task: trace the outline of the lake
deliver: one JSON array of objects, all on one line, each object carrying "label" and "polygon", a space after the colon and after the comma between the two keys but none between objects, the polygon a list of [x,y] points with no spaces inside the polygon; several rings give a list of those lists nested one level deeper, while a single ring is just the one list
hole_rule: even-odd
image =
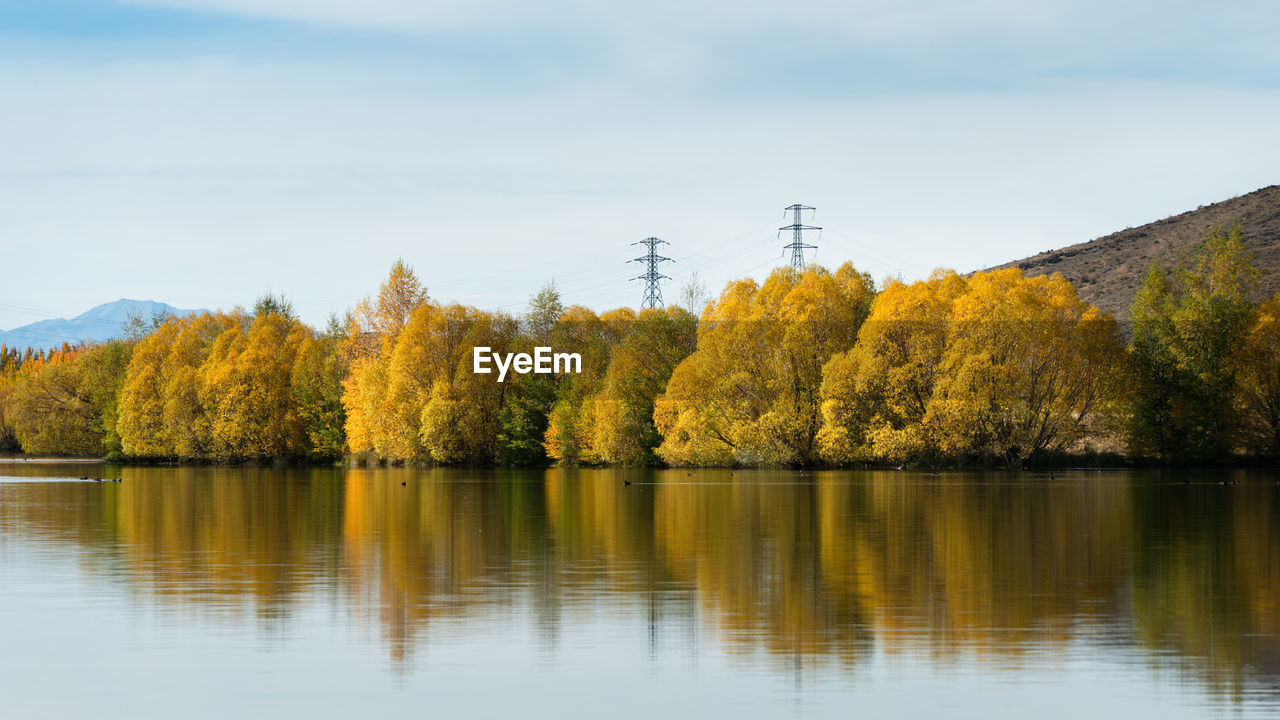
[{"label": "lake", "polygon": [[[145,468],[0,459],[0,718],[32,718],[481,717],[509,713],[535,717],[1025,717],[1265,717],[1280,709],[1280,473],[1257,471],[1172,472],[928,473],[881,471],[573,470]],[[121,482],[81,481],[84,475],[121,478]]]}]

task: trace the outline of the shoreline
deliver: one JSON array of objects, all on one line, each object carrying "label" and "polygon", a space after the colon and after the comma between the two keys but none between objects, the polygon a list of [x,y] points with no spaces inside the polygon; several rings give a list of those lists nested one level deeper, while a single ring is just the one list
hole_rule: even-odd
[{"label": "shoreline", "polygon": [[922,473],[973,471],[1021,473],[1085,471],[1164,470],[1176,471],[1197,470],[1280,470],[1273,461],[1263,457],[1235,457],[1215,463],[1187,464],[1163,464],[1153,459],[1108,458],[1109,462],[1091,464],[1078,457],[1061,458],[1064,462],[1048,462],[1011,467],[999,462],[941,463],[936,465],[888,464],[858,464],[842,465],[820,464],[798,466],[782,465],[702,465],[549,464],[545,465],[460,464],[443,464],[428,462],[371,462],[348,459],[331,463],[323,462],[252,461],[232,462],[168,460],[112,460],[108,458],[0,455],[0,465],[62,464],[107,465],[123,468],[170,467],[266,468],[287,469],[331,468],[336,469],[388,469],[392,468],[480,470],[492,469],[515,470],[576,469],[584,470],[755,471],[792,471],[801,473],[840,471],[896,471]]}]

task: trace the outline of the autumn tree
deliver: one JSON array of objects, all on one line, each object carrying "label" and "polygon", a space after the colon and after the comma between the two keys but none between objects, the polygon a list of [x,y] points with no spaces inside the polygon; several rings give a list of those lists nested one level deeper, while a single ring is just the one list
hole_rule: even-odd
[{"label": "autumn tree", "polygon": [[495,352],[509,352],[518,330],[515,320],[503,314],[488,313],[457,304],[439,306],[426,301],[417,307],[394,337],[384,338],[379,356],[355,361],[345,386],[343,404],[347,413],[347,437],[353,451],[368,451],[383,459],[399,462],[418,461],[492,463],[497,457],[501,411],[507,388],[492,375],[476,375],[472,370],[472,348],[487,345]]},{"label": "autumn tree", "polygon": [[161,326],[138,342],[134,350],[118,396],[119,410],[117,429],[124,454],[135,457],[184,459],[212,458],[213,439],[206,401],[209,395],[201,393],[205,378],[205,361],[218,338],[228,331],[245,327],[250,319],[240,311],[229,313],[207,313],[166,320]]},{"label": "autumn tree", "polygon": [[7,400],[6,421],[12,425],[18,443],[25,452],[45,454],[100,455],[105,452],[100,425],[100,416],[90,399],[84,364],[75,361],[80,352],[66,349],[52,353],[46,360],[25,362],[18,375],[14,390]]},{"label": "autumn tree", "polygon": [[819,395],[823,365],[835,354],[849,349],[874,297],[871,279],[847,263],[834,273],[814,265],[801,272],[790,269],[775,270],[762,286],[751,280],[733,281],[704,312],[697,339],[697,349],[674,369],[665,393],[655,400],[654,421],[664,440],[656,452],[668,463],[685,465],[810,463],[818,459],[816,437],[820,426]]},{"label": "autumn tree", "polygon": [[393,341],[415,310],[428,301],[427,291],[412,269],[402,259],[398,259],[393,265],[386,280],[381,284],[376,298],[366,298],[358,303],[353,312],[353,319],[358,330],[363,334],[372,334],[376,340]]},{"label": "autumn tree", "polygon": [[21,363],[21,355],[13,348],[9,348],[5,343],[0,343],[0,451],[17,451],[21,449],[16,436],[16,432],[12,420],[7,418],[12,412],[12,398],[18,381],[16,376]]},{"label": "autumn tree", "polygon": [[13,418],[13,397],[16,390],[16,381],[12,376],[6,375],[0,378],[0,452],[16,452],[21,450],[21,446],[18,440]]},{"label": "autumn tree", "polygon": [[293,370],[301,345],[312,337],[311,330],[285,313],[288,305],[282,301],[265,306],[260,302],[250,325],[235,324],[219,335],[200,368],[201,381],[198,400],[206,415],[209,432],[207,456],[223,460],[261,460],[304,456],[306,449],[306,433],[292,387]]},{"label": "autumn tree", "polygon": [[1280,293],[1259,305],[1251,327],[1240,348],[1236,363],[1237,373],[1236,410],[1245,449],[1257,455],[1280,459]]},{"label": "autumn tree", "polygon": [[978,273],[967,279],[948,271],[936,271],[928,280],[910,284],[891,282],[877,298],[852,350],[834,357],[824,370],[822,448],[825,459],[834,462],[926,460],[941,457],[981,459],[995,457],[1014,464],[1046,450],[1062,451],[1083,438],[1099,419],[1113,413],[1123,347],[1115,321],[1077,299],[1072,286],[1059,276],[1027,278],[1013,269]]},{"label": "autumn tree", "polygon": [[1025,278],[1018,269],[977,272],[952,307],[946,350],[924,422],[935,434],[940,451],[953,456],[994,456],[1014,465],[1046,450],[1063,451],[1085,435],[1090,423],[1115,396],[1122,359],[1122,340],[1113,318],[1078,300],[1071,285],[1059,275]]},{"label": "autumn tree", "polygon": [[933,439],[927,436],[924,423],[946,348],[953,304],[967,287],[967,282],[953,271],[935,271],[928,280],[909,284],[891,280],[875,298],[867,321],[861,326],[854,349],[835,355],[823,370],[822,397],[823,426],[818,437],[823,457],[830,462],[845,463],[875,459],[897,461],[918,457],[934,449]]},{"label": "autumn tree", "polygon": [[[190,460],[259,461],[282,459],[332,459],[342,451],[341,409],[337,399],[344,374],[341,328],[334,323],[323,337],[295,318],[286,298],[267,296],[256,302],[252,316],[240,310],[168,319],[140,339],[120,345],[133,350],[123,358],[111,344],[92,348],[85,368],[101,391],[103,414],[115,422],[104,422],[104,438],[110,450],[116,432],[119,451],[125,456]],[[108,377],[118,377],[114,386],[107,382]],[[112,376],[111,368],[125,368]]]},{"label": "autumn tree", "polygon": [[346,422],[345,427],[347,443],[350,450],[357,453],[374,451],[376,441],[386,443],[378,433],[386,428],[380,424],[380,413],[386,399],[388,366],[397,338],[415,310],[429,303],[426,289],[403,260],[397,260],[391,269],[387,280],[381,284],[377,297],[362,299],[348,316],[343,351],[350,370],[344,384],[342,399]]}]

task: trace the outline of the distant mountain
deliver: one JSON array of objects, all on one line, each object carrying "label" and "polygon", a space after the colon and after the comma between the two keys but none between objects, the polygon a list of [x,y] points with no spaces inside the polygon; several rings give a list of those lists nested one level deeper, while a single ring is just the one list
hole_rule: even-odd
[{"label": "distant mountain", "polygon": [[1262,271],[1255,299],[1269,298],[1280,290],[1280,186],[1270,186],[1250,193],[1138,227],[1124,230],[1091,241],[1044,253],[999,266],[1020,268],[1029,276],[1058,272],[1075,286],[1079,297],[1123,321],[1147,267],[1154,258],[1167,265],[1172,264],[1179,253],[1204,239],[1208,228],[1215,225],[1226,227],[1237,221],[1241,224],[1244,238],[1255,254],[1255,263]]},{"label": "distant mountain", "polygon": [[122,299],[97,306],[74,318],[43,320],[6,331],[0,331],[0,343],[12,348],[54,348],[65,342],[74,344],[86,340],[103,341],[121,336],[124,323],[133,315],[149,320],[156,315],[165,313],[180,316],[204,311],[179,309],[161,302]]}]

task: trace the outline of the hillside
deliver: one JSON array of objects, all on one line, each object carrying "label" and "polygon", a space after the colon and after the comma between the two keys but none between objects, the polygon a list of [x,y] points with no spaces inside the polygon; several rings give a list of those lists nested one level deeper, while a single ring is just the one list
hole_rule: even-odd
[{"label": "hillside", "polygon": [[76,343],[85,340],[102,341],[120,336],[124,324],[132,314],[148,319],[158,314],[166,313],[179,316],[201,311],[179,309],[163,303],[125,299],[115,301],[97,306],[74,318],[62,318],[43,320],[6,331],[0,331],[0,344],[10,347],[24,348],[28,347],[49,348],[60,346],[63,342]]},{"label": "hillside", "polygon": [[1094,240],[1004,264],[997,267],[1020,267],[1028,276],[1059,272],[1074,285],[1082,299],[1124,320],[1137,288],[1150,262],[1155,259],[1170,265],[1180,252],[1204,239],[1206,231],[1212,225],[1228,226],[1234,222],[1240,222],[1246,240],[1255,253],[1255,262],[1262,271],[1256,298],[1270,297],[1280,291],[1280,186],[1273,185],[1262,189],[1135,228],[1126,229]]}]

